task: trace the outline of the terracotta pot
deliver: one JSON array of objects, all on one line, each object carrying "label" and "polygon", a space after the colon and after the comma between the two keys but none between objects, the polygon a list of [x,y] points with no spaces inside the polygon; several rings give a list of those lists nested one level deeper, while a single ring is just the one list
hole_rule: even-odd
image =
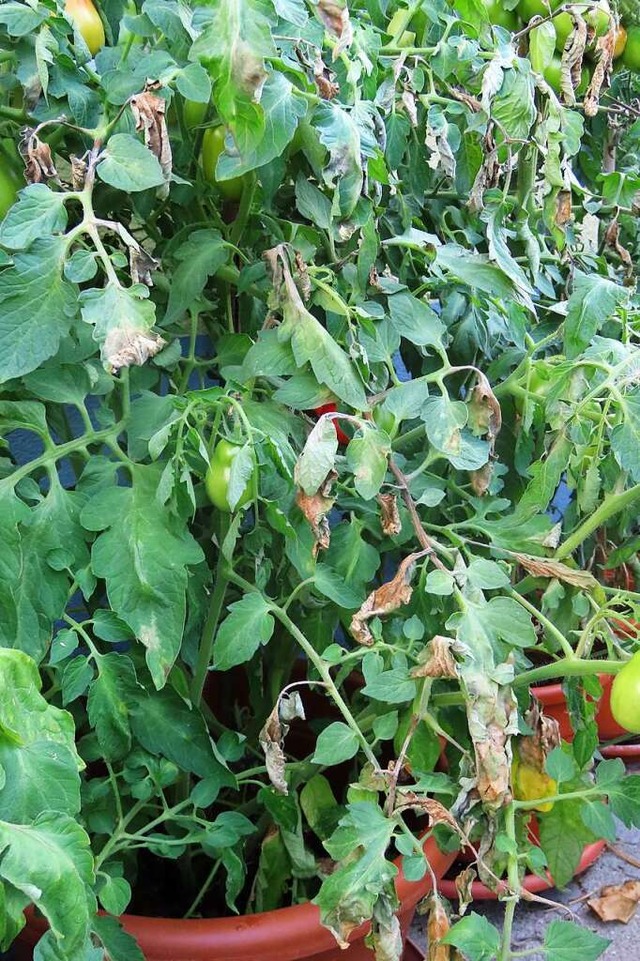
[{"label": "terracotta pot", "polygon": [[[558,721],[562,738],[571,742],[574,736],[563,690],[560,684],[553,685],[534,687],[531,691],[543,705],[544,713],[554,718]],[[598,677],[603,689],[596,716],[600,740],[606,741],[630,736],[628,732],[616,723],[611,712],[610,697],[613,675],[600,674]],[[631,760],[640,758],[640,742],[631,744],[613,745],[602,749],[603,756],[608,758],[615,757]]]},{"label": "terracotta pot", "polygon": [[[576,875],[587,869],[602,853],[607,843],[603,839],[585,847],[580,861],[575,873]],[[522,887],[530,893],[538,893],[555,887],[552,876],[547,872],[546,878],[531,874],[525,876],[522,882]],[[498,893],[485,886],[481,881],[477,880],[472,883],[471,893],[474,900],[497,900]],[[443,879],[438,886],[440,893],[450,900],[457,900],[457,893],[454,881],[450,879]]]},{"label": "terracotta pot", "polygon": [[[167,919],[122,915],[121,920],[126,930],[136,938],[147,961],[268,961],[373,961],[373,953],[363,944],[370,925],[361,925],[350,936],[350,947],[345,951],[341,950],[328,930],[320,925],[318,908],[308,903],[267,912],[240,917],[209,919]],[[401,870],[396,879],[396,888],[400,902],[398,914],[403,934],[406,939],[417,904],[431,889],[430,874],[418,882],[407,881]],[[33,948],[47,927],[45,919],[27,909],[27,923],[16,943],[18,961],[31,960]],[[441,878],[455,860],[455,854],[442,854],[433,838],[428,838],[424,844],[424,851],[437,878]]]}]

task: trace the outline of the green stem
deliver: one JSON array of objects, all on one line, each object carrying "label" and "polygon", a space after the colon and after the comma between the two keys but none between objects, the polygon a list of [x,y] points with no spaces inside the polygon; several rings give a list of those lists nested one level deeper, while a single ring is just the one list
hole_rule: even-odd
[{"label": "green stem", "polygon": [[[191,685],[191,700],[194,707],[199,708],[210,663],[213,646],[228,584],[228,579],[225,572],[226,562],[220,546],[219,550],[215,573],[215,583],[201,637],[195,669]],[[220,542],[221,546],[224,537],[224,531],[222,531]]]},{"label": "green stem", "polygon": [[604,792],[599,786],[578,791],[569,792],[564,794],[559,794],[531,800],[515,800],[511,802],[511,807],[525,810],[534,810],[539,806],[570,800],[582,799],[592,797],[603,797]]},{"label": "green stem", "polygon": [[520,881],[518,863],[515,820],[515,808],[513,802],[505,807],[505,832],[512,843],[508,857],[508,881],[511,892],[511,896],[506,902],[503,921],[503,925],[501,942],[500,961],[510,961],[513,925],[516,907],[519,899],[520,889]]},{"label": "green stem", "polygon": [[579,527],[560,545],[555,554],[556,559],[561,559],[570,555],[594,532],[605,525],[611,518],[633,504],[636,500],[640,500],[640,483],[621,493],[613,493],[606,496],[601,504],[594,513],[587,517]]},{"label": "green stem", "polygon": [[568,641],[559,629],[545,616],[519,593],[513,589],[509,589],[508,592],[513,599],[530,613],[545,629],[549,634],[557,640],[567,659],[572,660],[576,657],[573,649]]},{"label": "green stem", "polygon": [[188,910],[184,915],[185,919],[191,918],[202,900],[214,879],[216,874],[222,863],[222,859],[218,859],[214,863],[210,871]]}]

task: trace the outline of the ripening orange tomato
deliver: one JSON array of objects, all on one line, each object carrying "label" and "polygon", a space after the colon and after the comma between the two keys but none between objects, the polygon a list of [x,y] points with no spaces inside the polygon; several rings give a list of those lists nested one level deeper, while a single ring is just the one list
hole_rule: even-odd
[{"label": "ripening orange tomato", "polygon": [[65,7],[65,12],[83,38],[91,54],[95,56],[105,43],[105,31],[99,13],[91,0],[66,0]]}]

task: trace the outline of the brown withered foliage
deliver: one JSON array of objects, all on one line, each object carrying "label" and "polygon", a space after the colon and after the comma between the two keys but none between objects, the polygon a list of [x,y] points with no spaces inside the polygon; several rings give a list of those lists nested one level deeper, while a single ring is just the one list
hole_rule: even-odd
[{"label": "brown withered foliage", "polygon": [[610,86],[610,80],[613,63],[616,31],[613,29],[605,35],[596,39],[596,61],[587,92],[584,99],[584,109],[586,117],[593,117],[597,115],[602,87]]},{"label": "brown withered foliage", "polygon": [[319,17],[329,33],[337,38],[338,42],[333,51],[332,57],[334,61],[350,46],[353,40],[353,30],[349,15],[347,4],[341,0],[319,0],[317,11]]},{"label": "brown withered foliage", "polygon": [[536,577],[543,577],[554,578],[570,585],[589,590],[599,584],[594,576],[587,571],[573,569],[559,561],[516,553],[515,558],[526,571]]},{"label": "brown withered foliage", "polygon": [[327,66],[319,55],[315,60],[313,66],[314,79],[319,97],[324,100],[333,100],[338,95],[340,88],[335,75]]},{"label": "brown withered foliage", "polygon": [[453,639],[440,635],[435,635],[431,640],[420,657],[420,663],[412,669],[411,676],[415,678],[421,677],[444,678],[458,678],[457,666],[451,650],[455,643]]},{"label": "brown withered foliage", "polygon": [[427,898],[425,906],[427,911],[427,945],[425,961],[451,961],[451,951],[454,950],[451,946],[439,944],[440,940],[447,934],[451,926],[449,916],[440,897],[435,892]]},{"label": "brown withered foliage", "polygon": [[319,551],[328,549],[330,544],[330,529],[327,517],[335,501],[335,497],[331,497],[331,489],[337,476],[336,472],[331,471],[318,491],[312,495],[305,494],[302,490],[298,490],[296,497],[296,502],[311,527],[315,541],[313,551],[314,558]]},{"label": "brown withered foliage", "polygon": [[561,83],[561,96],[563,101],[569,105],[574,105],[576,101],[575,92],[581,81],[583,60],[588,38],[587,24],[580,15],[571,11],[574,22],[574,32],[569,35],[562,54]]},{"label": "brown withered foliage", "polygon": [[25,164],[25,179],[28,185],[45,182],[50,179],[58,179],[58,174],[52,158],[51,150],[48,144],[40,140],[34,128],[25,127],[21,132],[21,140],[19,144],[19,149]]},{"label": "brown withered foliage", "polygon": [[559,725],[556,719],[543,715],[537,702],[534,702],[533,706],[524,714],[524,719],[529,728],[534,732],[530,735],[523,735],[518,738],[518,753],[521,762],[541,772],[544,771],[546,759],[553,749],[559,745],[561,740]]},{"label": "brown withered foliage", "polygon": [[465,913],[469,905],[473,902],[472,885],[477,876],[475,869],[471,866],[469,866],[459,873],[455,879],[455,885],[458,897],[458,913],[461,917]]},{"label": "brown withered foliage", "polygon": [[500,405],[487,378],[481,371],[476,371],[477,381],[471,393],[469,401],[469,422],[474,432],[485,435],[490,444],[492,451],[502,425],[502,415]]},{"label": "brown withered foliage", "polygon": [[166,101],[152,92],[162,86],[156,81],[148,81],[141,93],[132,96],[129,102],[136,126],[136,131],[143,131],[145,144],[159,161],[165,181],[163,192],[164,197],[168,194],[172,168],[172,152],[165,117]]},{"label": "brown withered foliage", "polygon": [[107,335],[102,349],[103,359],[110,370],[114,373],[123,368],[133,365],[141,366],[149,359],[157,354],[165,346],[166,342],[161,336],[152,332],[142,331],[137,327],[129,327],[125,323],[111,329]]},{"label": "brown withered foliage", "polygon": [[398,794],[398,798],[395,810],[397,812],[412,810],[428,815],[431,825],[442,823],[450,827],[466,842],[466,838],[456,820],[447,808],[437,800],[419,795],[410,790],[401,789]]},{"label": "brown withered foliage", "polygon": [[417,560],[425,555],[426,551],[409,554],[401,563],[396,574],[392,580],[382,585],[371,593],[357,612],[353,616],[350,627],[350,632],[356,641],[365,646],[373,646],[374,640],[367,622],[377,616],[383,616],[392,612],[409,602],[412,595],[411,581]]},{"label": "brown withered foliage", "polygon": [[590,898],[587,902],[588,906],[595,912],[602,921],[607,922],[618,921],[626,924],[634,917],[640,898],[640,880],[630,879],[620,884],[606,886],[602,888],[598,897]]},{"label": "brown withered foliage", "polygon": [[555,224],[559,227],[563,227],[572,220],[572,194],[570,190],[560,190],[557,195],[556,199]]},{"label": "brown withered foliage", "polygon": [[401,521],[396,496],[393,494],[379,494],[377,500],[381,509],[381,525],[383,533],[387,536],[397,536],[401,531]]},{"label": "brown withered foliage", "polygon": [[289,729],[289,722],[296,718],[305,718],[302,702],[298,693],[294,691],[291,695],[285,694],[280,696],[259,734],[259,742],[265,755],[265,763],[270,780],[275,790],[284,795],[288,795],[288,787],[284,776],[286,760],[283,749],[284,740]]},{"label": "brown withered foliage", "polygon": [[158,262],[141,247],[137,247],[129,246],[129,255],[131,279],[134,284],[141,283],[147,286],[153,286],[153,281],[151,271],[158,268]]},{"label": "brown withered foliage", "polygon": [[81,190],[84,188],[88,165],[85,157],[78,157],[72,154],[70,158],[72,178],[72,186],[74,190]]},{"label": "brown withered foliage", "polygon": [[469,472],[469,477],[472,489],[477,496],[484,496],[489,489],[493,475],[493,466],[490,460],[481,468]]},{"label": "brown withered foliage", "polygon": [[625,275],[629,277],[633,276],[633,260],[628,249],[622,245],[619,238],[620,232],[620,224],[616,217],[608,227],[605,233],[605,244],[614,250],[621,260],[625,267]]}]

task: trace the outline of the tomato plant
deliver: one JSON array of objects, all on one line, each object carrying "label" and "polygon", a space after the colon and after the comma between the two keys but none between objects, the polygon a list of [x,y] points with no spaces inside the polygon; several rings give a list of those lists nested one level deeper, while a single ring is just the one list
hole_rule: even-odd
[{"label": "tomato plant", "polygon": [[517,6],[518,13],[523,20],[528,23],[534,16],[547,17],[560,5],[560,0],[520,0]]},{"label": "tomato plant", "polygon": [[16,178],[13,177],[8,168],[0,167],[0,217],[3,217],[16,200],[16,196],[20,185]]},{"label": "tomato plant", "polygon": [[[141,956],[112,916],[149,912],[199,927],[314,901],[320,921],[342,944],[366,920],[374,953],[391,961],[402,957],[394,882],[399,869],[426,893],[432,880],[415,811],[440,822],[426,844],[452,850],[473,830],[489,880],[506,865],[503,929],[467,917],[451,925],[451,938],[514,961],[513,922],[523,864],[535,860],[526,832],[537,807],[541,852],[558,884],[569,882],[580,850],[598,832],[611,836],[607,812],[638,824],[637,781],[597,754],[596,675],[607,672],[624,685],[637,642],[629,627],[640,619],[639,600],[626,581],[601,578],[603,555],[636,570],[640,468],[638,318],[639,77],[622,63],[614,73],[607,43],[597,68],[592,37],[604,7],[592,11],[591,50],[572,50],[573,71],[592,70],[589,96],[553,95],[561,76],[549,4],[522,0],[517,12],[490,3],[350,0],[100,1],[91,38],[64,0],[14,0],[0,6],[0,513],[0,689],[0,833],[1,953],[19,936],[30,900],[51,925],[35,956],[71,961]],[[531,692],[544,680],[562,681],[577,735],[569,745],[537,707]],[[602,954],[602,942],[571,927],[558,947],[554,928],[539,952],[579,961]],[[6,171],[21,170],[17,195]]]},{"label": "tomato plant", "polygon": [[626,43],[622,55],[622,63],[631,70],[637,73],[640,72],[640,26],[633,25],[629,27],[627,31]]}]

